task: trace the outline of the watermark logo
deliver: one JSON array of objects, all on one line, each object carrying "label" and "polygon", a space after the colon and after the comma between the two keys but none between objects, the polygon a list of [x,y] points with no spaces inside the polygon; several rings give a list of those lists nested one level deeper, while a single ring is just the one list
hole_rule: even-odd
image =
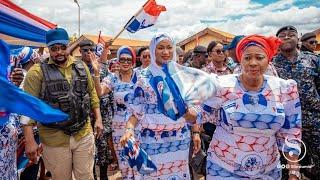
[{"label": "watermark logo", "polygon": [[176,175],[171,175],[173,176],[168,177],[168,180],[180,180],[181,178],[180,177]]},{"label": "watermark logo", "polygon": [[262,159],[259,155],[255,154],[251,154],[246,156],[242,159],[240,170],[241,170],[247,174],[252,176],[258,174],[263,168],[263,163]]},{"label": "watermark logo", "polygon": [[[290,138],[290,140],[287,136],[285,139],[285,142],[282,147],[282,153],[284,157],[287,161],[294,162],[298,162],[302,160],[305,156],[306,154],[306,146],[304,142],[300,139],[296,138]],[[294,154],[294,150],[298,151],[298,156],[301,157],[296,160],[292,160],[292,158]],[[285,148],[288,149],[290,149],[288,153],[284,153]],[[298,141],[300,144],[299,146],[298,142],[297,144]],[[292,143],[295,142],[297,142],[296,143]],[[299,155],[303,154],[302,155],[302,156]],[[304,148],[301,148],[302,147]]]}]

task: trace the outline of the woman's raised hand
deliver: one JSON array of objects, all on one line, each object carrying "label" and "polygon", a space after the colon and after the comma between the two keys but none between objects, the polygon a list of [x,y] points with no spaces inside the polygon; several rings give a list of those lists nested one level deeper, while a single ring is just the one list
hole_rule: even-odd
[{"label": "woman's raised hand", "polygon": [[90,55],[90,59],[92,67],[94,71],[99,73],[100,69],[100,64],[94,53],[93,53],[91,54]]}]

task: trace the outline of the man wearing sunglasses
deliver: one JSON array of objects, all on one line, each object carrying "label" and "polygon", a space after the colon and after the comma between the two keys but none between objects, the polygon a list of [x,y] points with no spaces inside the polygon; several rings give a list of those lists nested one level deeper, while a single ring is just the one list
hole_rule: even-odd
[{"label": "man wearing sunglasses", "polygon": [[96,58],[95,54],[95,50],[96,46],[94,42],[90,40],[86,39],[87,40],[82,40],[79,44],[80,49],[79,50],[81,54],[81,60],[86,63],[87,67],[88,65],[89,68],[91,72],[91,60],[92,58]]},{"label": "man wearing sunglasses", "polygon": [[301,49],[301,51],[315,53],[313,52],[317,49],[316,48],[318,41],[316,39],[316,34],[312,32],[311,32],[304,34],[300,39],[300,40],[302,44],[300,51]]},{"label": "man wearing sunglasses", "polygon": [[[67,51],[67,46],[69,42],[69,38],[67,32],[61,28],[58,28],[47,31],[46,35],[46,41],[50,56],[41,63],[33,65],[28,72],[25,79],[24,90],[34,96],[38,97],[46,102],[53,107],[61,110],[69,114],[69,119],[58,123],[50,124],[38,124],[40,138],[43,148],[43,158],[46,168],[52,173],[52,179],[61,179],[72,180],[72,172],[76,179],[90,180],[93,179],[94,151],[94,134],[99,137],[103,129],[99,105],[99,99],[97,95],[93,81],[88,68],[82,61],[75,60]],[[40,153],[40,149],[33,136],[32,126],[36,125],[35,121],[30,121],[24,128],[24,133],[26,141],[26,154],[30,161],[36,163]],[[89,114],[92,109],[96,120],[94,126],[95,134],[93,132],[90,121]]]},{"label": "man wearing sunglasses", "polygon": [[208,56],[206,47],[199,45],[200,46],[196,46],[193,50],[192,57],[190,61],[185,63],[184,65],[188,67],[192,67],[198,69],[202,69],[207,63],[207,58]]}]

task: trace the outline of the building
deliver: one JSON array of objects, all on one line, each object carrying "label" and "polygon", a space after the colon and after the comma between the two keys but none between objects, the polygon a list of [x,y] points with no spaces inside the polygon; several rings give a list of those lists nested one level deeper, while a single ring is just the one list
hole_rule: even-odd
[{"label": "building", "polygon": [[316,49],[316,52],[319,53],[320,53],[320,28],[316,29],[318,30],[313,31],[316,35],[316,39],[318,42]]},{"label": "building", "polygon": [[[111,58],[116,57],[116,53],[119,47],[123,46],[121,45],[126,45],[131,47],[137,50],[139,48],[145,46],[149,46],[150,42],[151,41],[137,40],[121,38],[117,38],[113,43],[110,48],[111,54]],[[78,46],[81,41],[87,39],[92,40],[94,43],[98,43],[98,40],[99,36],[95,35],[89,35],[83,34],[85,35],[82,35],[76,40],[69,45],[69,51],[72,56],[76,57],[80,57],[81,55],[79,51],[79,46]],[[111,39],[113,37],[109,36],[102,36],[103,41],[107,41]]]},{"label": "building", "polygon": [[212,41],[216,41],[220,42],[224,44],[227,44],[231,42],[235,35],[213,28],[205,28],[205,29],[178,43],[177,45],[181,47],[181,48],[185,50],[185,52],[189,50],[194,48],[195,46],[200,45],[207,47],[210,42]]}]

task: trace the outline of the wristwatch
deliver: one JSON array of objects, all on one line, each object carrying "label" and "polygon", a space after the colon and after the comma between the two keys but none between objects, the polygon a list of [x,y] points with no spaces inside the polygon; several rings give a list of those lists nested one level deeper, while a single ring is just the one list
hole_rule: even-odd
[{"label": "wristwatch", "polygon": [[301,179],[301,175],[299,171],[295,170],[290,170],[289,172],[289,176],[292,175],[296,176],[298,179]]},{"label": "wristwatch", "polygon": [[198,134],[199,135],[200,135],[200,131],[192,131],[192,135]]}]

